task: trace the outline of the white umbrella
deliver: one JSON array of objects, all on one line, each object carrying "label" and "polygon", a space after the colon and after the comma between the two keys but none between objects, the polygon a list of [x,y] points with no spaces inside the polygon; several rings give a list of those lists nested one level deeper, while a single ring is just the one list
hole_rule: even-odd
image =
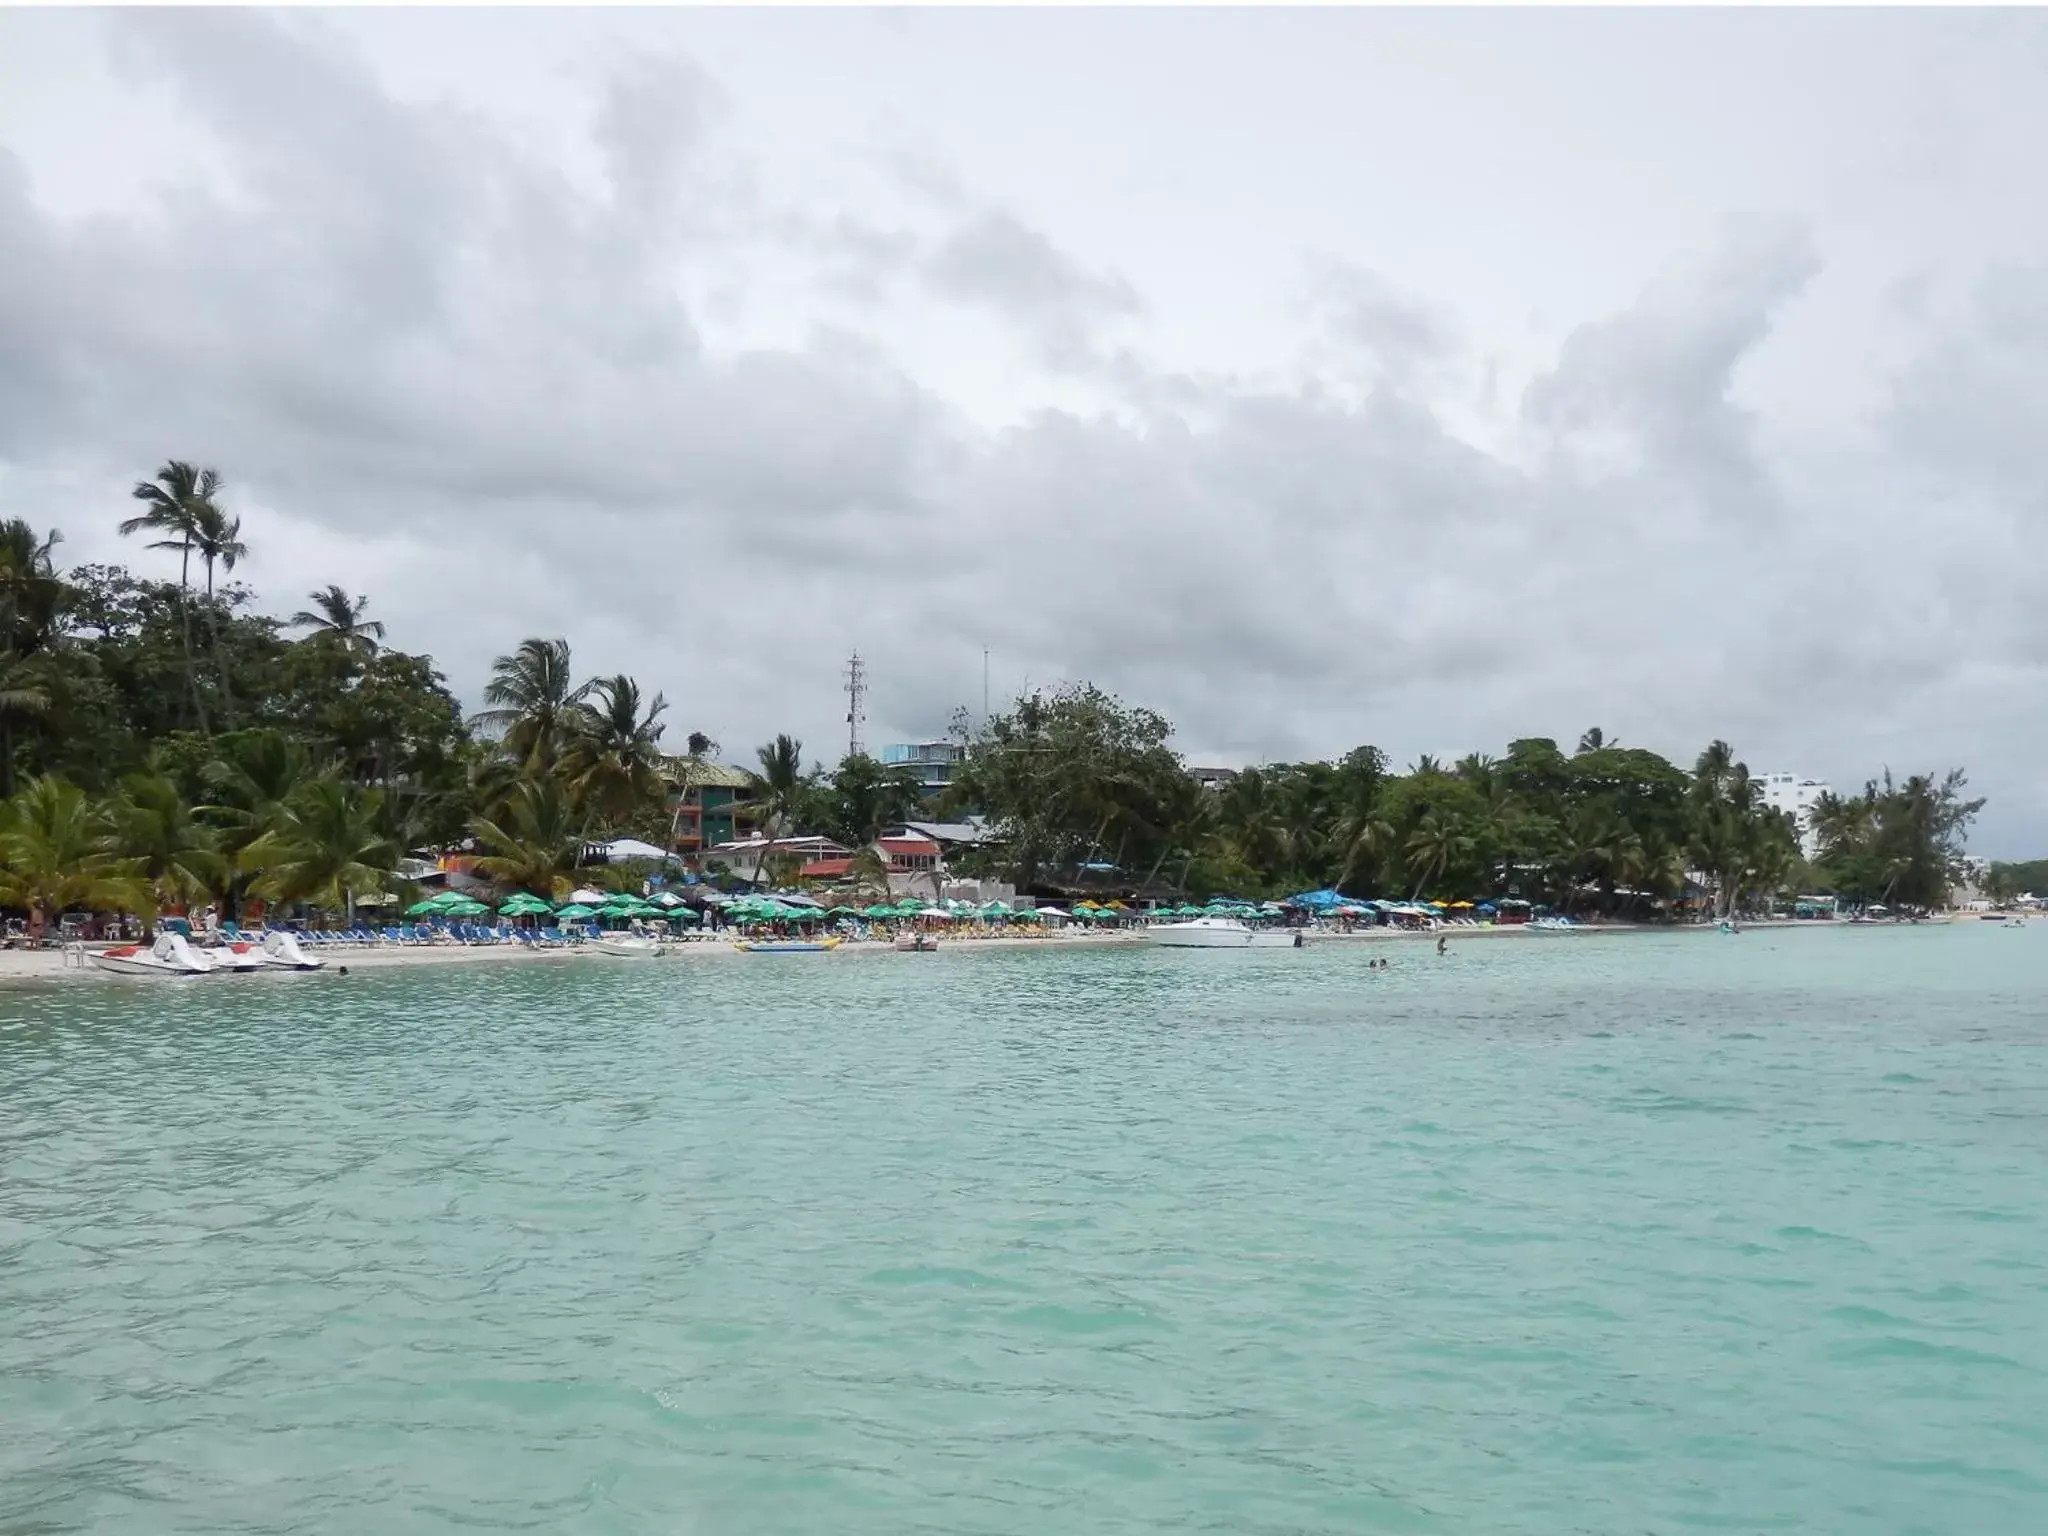
[{"label": "white umbrella", "polygon": [[1041,917],[1049,917],[1059,919],[1065,919],[1071,917],[1070,913],[1056,907],[1046,907],[1042,906],[1035,909],[1036,914]]},{"label": "white umbrella", "polygon": [[570,904],[599,904],[606,900],[605,893],[585,887],[572,891],[570,898]]},{"label": "white umbrella", "polygon": [[684,898],[671,891],[665,890],[652,897],[651,901],[655,904],[671,908],[684,905]]}]

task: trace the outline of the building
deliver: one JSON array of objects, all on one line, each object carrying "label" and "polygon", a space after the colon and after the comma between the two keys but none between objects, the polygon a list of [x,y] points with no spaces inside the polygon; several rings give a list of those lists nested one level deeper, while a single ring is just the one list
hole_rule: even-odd
[{"label": "building", "polygon": [[754,776],[737,767],[694,759],[683,759],[671,777],[669,803],[672,816],[673,844],[677,852],[692,858],[717,845],[734,841],[739,836],[739,823],[744,817],[743,807],[754,791]]},{"label": "building", "polygon": [[1828,783],[1788,773],[1765,773],[1761,778],[1763,804],[1768,808],[1790,814],[1795,821],[1803,855],[1810,860],[1817,856],[1819,849],[1818,835],[1813,823],[1812,809],[1821,797],[1832,792]]},{"label": "building", "polygon": [[1219,789],[1237,776],[1239,770],[1230,768],[1210,767],[1191,767],[1186,770],[1189,776],[1204,788],[1213,790]]},{"label": "building", "polygon": [[908,768],[915,774],[921,789],[927,793],[936,793],[947,788],[957,765],[964,760],[965,748],[952,740],[932,740],[919,742],[889,744],[882,747],[881,760],[885,766]]}]

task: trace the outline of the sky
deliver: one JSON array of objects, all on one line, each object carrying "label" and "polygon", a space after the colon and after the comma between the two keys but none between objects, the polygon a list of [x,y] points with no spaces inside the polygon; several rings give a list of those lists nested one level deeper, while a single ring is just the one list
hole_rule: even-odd
[{"label": "sky", "polygon": [[845,748],[844,660],[866,659],[868,744],[942,734],[954,710],[1025,691],[1086,679],[1167,715],[1190,762],[1225,766],[1381,747],[1398,764],[1598,728],[1684,763],[1719,736],[1752,766],[1834,782],[1962,766],[1988,801],[1971,848],[1999,858],[2048,854],[2048,208],[2036,192],[2048,121],[2048,17],[2028,12],[1767,11],[170,11],[0,11],[0,514],[63,530],[65,558],[173,567],[114,534],[132,484],[172,456],[218,467],[252,553],[239,572],[276,613],[339,581],[473,704],[493,658],[529,635],[567,637],[581,672],[629,671],[668,698],[671,739],[701,728],[736,762],[781,730],[829,765]]}]

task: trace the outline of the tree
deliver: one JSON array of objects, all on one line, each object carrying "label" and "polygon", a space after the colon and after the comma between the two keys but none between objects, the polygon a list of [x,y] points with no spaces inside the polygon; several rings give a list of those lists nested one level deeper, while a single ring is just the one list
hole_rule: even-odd
[{"label": "tree", "polygon": [[497,657],[482,696],[489,708],[472,717],[471,726],[497,737],[505,754],[530,773],[549,771],[559,756],[575,708],[590,690],[590,684],[576,685],[572,680],[570,648],[566,640],[528,638],[510,655]]},{"label": "tree", "polygon": [[120,856],[109,816],[79,788],[51,775],[29,780],[14,797],[0,805],[0,905],[28,909],[36,931],[68,908],[102,911],[148,911],[148,895],[138,861]]},{"label": "tree", "polygon": [[640,688],[630,676],[620,674],[593,681],[586,690],[589,701],[571,707],[565,729],[566,744],[559,766],[587,807],[612,826],[624,823],[640,808],[661,803],[666,788],[659,742],[665,728],[659,718],[668,706],[658,692],[642,714]]},{"label": "tree", "polygon": [[297,612],[290,621],[293,626],[311,629],[305,642],[335,646],[346,655],[366,661],[376,656],[387,627],[380,621],[365,619],[368,597],[351,598],[343,588],[332,584],[309,595],[314,608]]},{"label": "tree", "polygon": [[776,841],[792,833],[810,786],[801,768],[802,741],[783,732],[756,751],[759,770],[755,775],[755,806],[766,842],[756,858],[753,879],[758,883],[768,859],[774,854]]},{"label": "tree", "polygon": [[242,863],[259,875],[252,888],[257,895],[280,902],[307,902],[328,911],[338,907],[353,921],[355,898],[383,890],[403,853],[381,828],[382,793],[324,776],[302,784],[285,803],[277,826],[243,851]]},{"label": "tree", "polygon": [[62,535],[54,530],[40,538],[23,519],[0,520],[0,800],[14,793],[15,740],[19,729],[45,720],[53,703],[53,673],[46,653],[54,638],[59,614],[69,589],[55,572],[53,552]]},{"label": "tree", "polygon": [[1442,877],[1451,866],[1469,856],[1475,848],[1475,839],[1447,814],[1436,808],[1425,812],[1405,842],[1409,869],[1414,878],[1414,887],[1411,899],[1419,898],[1432,882]]},{"label": "tree", "polygon": [[180,619],[188,689],[202,734],[209,733],[203,704],[200,699],[191,645],[189,564],[193,551],[201,545],[202,533],[215,542],[226,523],[214,499],[223,483],[215,470],[198,468],[185,461],[170,460],[158,470],[155,480],[136,483],[131,495],[145,503],[148,511],[123,521],[118,528],[123,537],[146,531],[162,535],[148,547],[180,552]]},{"label": "tree", "polygon": [[485,852],[475,863],[479,872],[498,883],[557,898],[571,888],[585,843],[580,816],[556,779],[522,781],[513,787],[502,817],[476,817],[471,829]]},{"label": "tree", "polygon": [[844,757],[828,782],[820,786],[820,828],[854,848],[873,841],[885,827],[903,822],[915,815],[923,792],[914,774],[906,767],[885,765],[865,753]]},{"label": "tree", "polygon": [[121,796],[111,808],[117,850],[135,865],[137,875],[146,886],[155,907],[189,908],[220,888],[224,867],[213,832],[198,820],[172,780],[159,775],[136,774],[124,780]]}]

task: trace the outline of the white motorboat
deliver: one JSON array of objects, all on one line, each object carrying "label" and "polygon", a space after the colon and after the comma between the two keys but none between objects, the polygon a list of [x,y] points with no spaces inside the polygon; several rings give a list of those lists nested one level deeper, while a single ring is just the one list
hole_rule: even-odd
[{"label": "white motorboat", "polygon": [[211,962],[192,947],[182,934],[165,931],[158,934],[152,945],[146,948],[136,945],[118,946],[90,955],[92,962],[100,968],[117,974],[166,977],[210,974],[214,968]]},{"label": "white motorboat", "polygon": [[622,958],[653,958],[666,953],[666,946],[657,939],[634,935],[613,933],[602,934],[591,940],[587,947],[588,952]]},{"label": "white motorboat", "polygon": [[1299,948],[1300,936],[1295,930],[1257,929],[1235,918],[1205,916],[1174,923],[1154,925],[1142,931],[1146,942],[1164,947],[1240,949],[1276,947]]},{"label": "white motorboat", "polygon": [[280,967],[306,971],[322,969],[325,962],[306,953],[293,933],[281,930],[267,932],[262,941],[261,950],[271,964]]}]

